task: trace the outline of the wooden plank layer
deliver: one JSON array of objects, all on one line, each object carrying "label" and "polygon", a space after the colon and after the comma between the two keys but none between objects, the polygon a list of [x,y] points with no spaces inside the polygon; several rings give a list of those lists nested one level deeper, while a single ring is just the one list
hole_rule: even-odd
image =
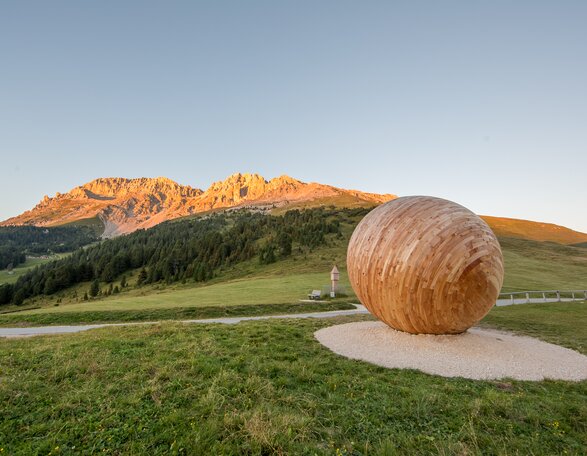
[{"label": "wooden plank layer", "polygon": [[361,302],[378,318],[396,329],[412,333],[451,334],[463,332],[483,318],[495,303],[502,285],[504,273],[503,259],[499,243],[488,225],[479,217],[461,205],[443,199],[426,196],[410,196],[396,199],[378,207],[368,214],[355,229],[348,247],[347,264],[350,281]]}]

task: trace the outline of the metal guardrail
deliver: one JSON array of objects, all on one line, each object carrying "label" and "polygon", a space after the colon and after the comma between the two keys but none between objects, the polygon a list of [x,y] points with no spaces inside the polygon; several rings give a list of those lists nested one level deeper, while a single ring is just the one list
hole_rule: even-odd
[{"label": "metal guardrail", "polygon": [[528,303],[551,302],[573,301],[580,300],[587,300],[587,290],[548,290],[530,291],[516,292],[500,293],[496,305],[502,305]]}]

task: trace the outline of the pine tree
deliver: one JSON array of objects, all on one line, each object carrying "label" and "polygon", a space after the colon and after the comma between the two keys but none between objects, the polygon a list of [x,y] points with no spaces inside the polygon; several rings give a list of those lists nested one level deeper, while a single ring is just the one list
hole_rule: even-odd
[{"label": "pine tree", "polygon": [[100,290],[99,286],[99,282],[98,279],[95,279],[92,283],[90,288],[89,293],[91,297],[96,297],[98,294]]},{"label": "pine tree", "polygon": [[139,274],[137,281],[137,285],[141,285],[146,282],[147,278],[147,272],[145,268],[142,268]]},{"label": "pine tree", "polygon": [[271,244],[269,244],[260,250],[259,259],[260,264],[270,264],[276,262],[275,247]]},{"label": "pine tree", "polygon": [[284,257],[291,255],[292,251],[292,240],[291,236],[287,233],[285,232],[281,232],[278,238],[278,244],[281,252],[281,256]]},{"label": "pine tree", "polygon": [[22,304],[26,296],[24,290],[20,289],[14,294],[12,302],[16,305],[18,306]]}]

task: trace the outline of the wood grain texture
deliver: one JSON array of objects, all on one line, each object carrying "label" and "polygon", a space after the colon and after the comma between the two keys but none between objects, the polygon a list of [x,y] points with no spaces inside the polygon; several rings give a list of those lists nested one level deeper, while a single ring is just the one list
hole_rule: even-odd
[{"label": "wood grain texture", "polygon": [[452,334],[463,332],[483,318],[495,303],[503,282],[504,270],[502,253],[496,237],[484,221],[463,206],[443,199],[426,196],[410,196],[399,198],[382,205],[370,212],[357,226],[350,240],[347,255],[347,265],[350,282],[358,297],[371,313],[393,328],[411,333]]}]

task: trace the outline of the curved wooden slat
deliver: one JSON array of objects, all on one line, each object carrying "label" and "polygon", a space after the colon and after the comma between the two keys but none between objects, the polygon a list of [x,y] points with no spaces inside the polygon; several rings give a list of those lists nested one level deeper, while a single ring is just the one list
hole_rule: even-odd
[{"label": "curved wooden slat", "polygon": [[486,223],[471,211],[454,202],[429,196],[409,196],[395,199],[371,211],[357,226],[349,243],[347,257],[348,274],[353,288],[361,301],[375,316],[393,328],[411,333],[450,334],[463,332],[483,318],[495,303],[502,285],[504,273],[503,258],[497,238]]}]

